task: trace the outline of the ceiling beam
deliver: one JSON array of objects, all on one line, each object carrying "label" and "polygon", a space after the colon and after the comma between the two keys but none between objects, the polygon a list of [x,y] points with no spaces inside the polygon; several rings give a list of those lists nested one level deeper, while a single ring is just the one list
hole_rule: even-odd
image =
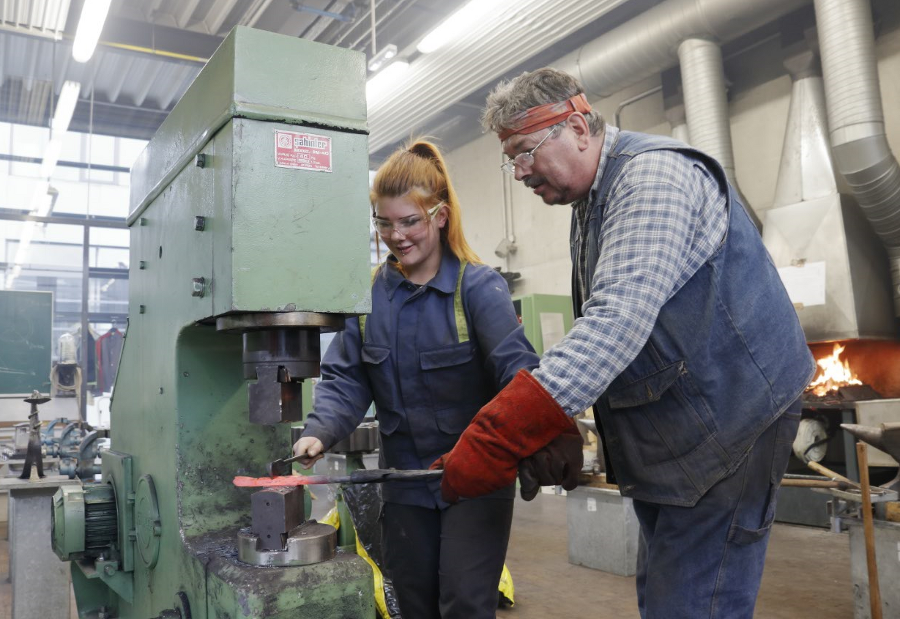
[{"label": "ceiling beam", "polygon": [[217,35],[225,21],[238,0],[215,0],[204,21],[208,31],[212,35]]},{"label": "ceiling beam", "polygon": [[[221,37],[133,20],[109,16],[101,38],[101,45],[106,44],[130,46],[150,50],[155,50],[178,56],[182,56],[204,61],[209,58],[223,40]],[[192,0],[183,6],[191,4]]]},{"label": "ceiling beam", "polygon": [[185,0],[182,4],[180,9],[175,16],[175,21],[179,28],[185,28],[197,7],[200,0]]}]

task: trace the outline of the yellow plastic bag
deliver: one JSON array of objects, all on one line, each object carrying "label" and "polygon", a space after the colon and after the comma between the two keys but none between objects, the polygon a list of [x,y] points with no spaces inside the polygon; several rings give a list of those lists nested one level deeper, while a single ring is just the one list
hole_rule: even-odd
[{"label": "yellow plastic bag", "polygon": [[514,586],[512,577],[506,565],[504,564],[499,584],[499,591],[501,596],[499,606],[502,607],[510,607],[514,606]]},{"label": "yellow plastic bag", "polygon": [[[374,587],[376,607],[378,614],[381,619],[390,619],[390,615],[388,611],[385,598],[383,577],[381,571],[368,554],[356,535],[356,553],[370,565],[373,571]],[[335,529],[339,529],[341,524],[339,514],[335,505],[319,522],[325,523],[335,527]]]},{"label": "yellow plastic bag", "polygon": [[[390,619],[385,598],[383,577],[381,571],[370,557],[356,535],[356,553],[371,566],[373,573],[376,608],[381,619]],[[504,564],[499,584],[500,601],[499,606],[504,607],[514,607],[514,586],[512,577],[506,565]],[[340,517],[336,507],[333,507],[319,522],[331,525],[336,529],[340,528]]]}]

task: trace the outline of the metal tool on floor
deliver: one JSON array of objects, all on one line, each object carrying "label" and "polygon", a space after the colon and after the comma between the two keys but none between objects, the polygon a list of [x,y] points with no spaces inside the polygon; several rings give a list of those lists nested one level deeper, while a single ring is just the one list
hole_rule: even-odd
[{"label": "metal tool on floor", "polygon": [[297,486],[328,484],[346,484],[379,483],[399,481],[420,481],[439,480],[443,474],[443,470],[408,470],[386,469],[358,469],[347,475],[336,476],[322,475],[313,475],[309,476],[284,474],[275,476],[257,478],[242,476],[235,477],[233,481],[234,485],[240,487],[264,487]]},{"label": "metal tool on floor", "polygon": [[872,508],[872,499],[870,491],[867,445],[862,442],[858,442],[856,448],[860,471],[861,514],[863,522],[870,604],[871,619],[882,619],[882,609],[880,589],[876,559],[874,526]]}]

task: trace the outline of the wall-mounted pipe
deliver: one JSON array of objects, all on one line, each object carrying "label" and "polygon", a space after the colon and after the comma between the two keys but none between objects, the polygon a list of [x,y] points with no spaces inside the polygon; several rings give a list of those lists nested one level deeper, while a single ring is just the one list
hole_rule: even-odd
[{"label": "wall-mounted pipe", "polygon": [[875,51],[873,25],[869,0],[815,0],[815,9],[822,64],[831,145],[837,168],[846,180],[867,218],[887,248],[891,261],[895,314],[900,316],[900,166],[887,143]]},{"label": "wall-mounted pipe", "polygon": [[685,107],[683,102],[666,108],[665,113],[666,118],[672,128],[672,137],[681,141],[687,144],[691,144],[690,134],[686,119]]},{"label": "wall-mounted pipe", "polygon": [[618,105],[614,113],[614,125],[620,128],[622,127],[621,120],[621,114],[624,109],[630,105],[642,100],[662,90],[662,86],[660,85],[649,89],[639,94],[624,100]]}]

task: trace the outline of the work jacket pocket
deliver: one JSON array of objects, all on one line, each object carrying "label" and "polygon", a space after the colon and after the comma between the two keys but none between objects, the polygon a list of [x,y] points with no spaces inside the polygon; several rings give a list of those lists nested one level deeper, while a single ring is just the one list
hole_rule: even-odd
[{"label": "work jacket pocket", "polygon": [[435,453],[441,453],[449,451],[454,447],[463,431],[467,428],[472,419],[478,411],[478,406],[467,406],[469,407],[439,410],[434,413],[436,426],[438,431],[428,438],[426,444],[422,444],[422,440],[416,442],[424,451]]},{"label": "work jacket pocket", "polygon": [[489,400],[489,395],[485,391],[485,371],[474,342],[466,342],[446,347],[420,352],[419,357],[420,365],[426,386],[431,396],[433,409],[438,410],[458,407],[474,402],[481,404]]},{"label": "work jacket pocket", "polygon": [[435,415],[436,420],[436,424],[441,431],[448,434],[459,435],[465,430],[477,412],[475,409],[452,409],[448,410],[437,411]]},{"label": "work jacket pocket", "polygon": [[609,408],[616,409],[638,406],[659,400],[662,396],[674,383],[679,377],[686,373],[684,361],[678,361],[644,378],[636,380],[624,386],[619,387],[608,393]]},{"label": "work jacket pocket", "polygon": [[382,419],[383,413],[395,411],[395,403],[394,392],[396,388],[393,369],[390,358],[391,348],[370,344],[363,344],[361,351],[361,359],[369,379],[381,426],[381,431],[386,433]]}]

